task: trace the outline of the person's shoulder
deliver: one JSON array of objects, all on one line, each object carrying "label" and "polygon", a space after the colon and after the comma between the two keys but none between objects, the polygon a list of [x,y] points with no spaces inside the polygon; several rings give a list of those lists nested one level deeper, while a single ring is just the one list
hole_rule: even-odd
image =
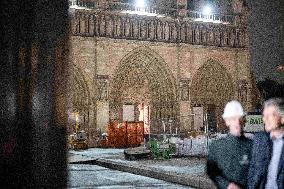
[{"label": "person's shoulder", "polygon": [[244,136],[243,139],[244,142],[248,143],[252,143],[253,142],[252,138]]},{"label": "person's shoulder", "polygon": [[223,138],[219,138],[212,141],[211,146],[217,147],[221,145],[222,144],[226,143],[227,137],[221,137]]},{"label": "person's shoulder", "polygon": [[253,141],[251,137],[243,136],[242,139],[242,143],[246,146],[250,148],[252,147],[253,143]]},{"label": "person's shoulder", "polygon": [[259,146],[257,145],[262,145],[266,144],[269,140],[269,133],[263,132],[259,132],[255,134],[253,140],[253,144]]},{"label": "person's shoulder", "polygon": [[258,157],[268,156],[267,155],[267,147],[269,144],[269,133],[263,132],[258,132],[260,133],[256,133],[253,140],[253,149],[252,147],[253,156]]},{"label": "person's shoulder", "polygon": [[259,132],[255,134],[253,138],[255,140],[260,140],[267,139],[269,136],[269,134],[265,132]]},{"label": "person's shoulder", "polygon": [[220,139],[214,139],[209,145],[209,152],[211,155],[216,154],[214,155],[219,154],[220,150],[221,152],[224,145],[223,138],[218,138]]}]

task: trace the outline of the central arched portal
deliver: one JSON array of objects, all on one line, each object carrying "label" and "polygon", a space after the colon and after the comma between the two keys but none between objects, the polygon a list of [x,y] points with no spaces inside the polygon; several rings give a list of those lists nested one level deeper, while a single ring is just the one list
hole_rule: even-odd
[{"label": "central arched portal", "polygon": [[163,127],[161,127],[164,121],[171,121],[178,122],[178,105],[176,95],[176,90],[175,79],[162,58],[158,54],[147,48],[138,48],[122,59],[116,70],[115,75],[111,83],[110,102],[110,121],[117,121],[121,122],[126,119],[133,121],[144,121],[146,133],[157,134],[163,132]]}]

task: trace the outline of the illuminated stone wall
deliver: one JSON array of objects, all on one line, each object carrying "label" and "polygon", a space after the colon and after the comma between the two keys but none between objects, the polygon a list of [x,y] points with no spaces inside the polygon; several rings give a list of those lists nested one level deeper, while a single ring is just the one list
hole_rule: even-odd
[{"label": "illuminated stone wall", "polygon": [[[89,14],[79,11],[73,18],[71,28],[71,60],[74,75],[73,84],[73,97],[71,111],[79,111],[82,116],[81,120],[82,126],[89,134],[91,141],[98,131],[105,132],[109,121],[122,121],[124,104],[132,104],[136,106],[134,114],[135,120],[139,120],[139,107],[142,103],[150,107],[150,121],[152,125],[150,131],[153,134],[161,132],[161,128],[155,127],[156,121],[173,119],[177,121],[179,126],[178,131],[184,134],[193,128],[192,107],[197,106],[209,106],[214,105],[216,109],[217,121],[219,131],[226,129],[220,116],[226,102],[232,99],[241,100],[247,112],[253,110],[255,94],[251,91],[255,91],[251,79],[251,73],[249,63],[249,55],[246,45],[246,29],[235,26],[203,24],[190,22],[186,23],[188,27],[195,26],[194,30],[180,30],[182,25],[177,25],[176,20],[155,20],[148,25],[138,17],[132,19],[139,19],[138,25],[131,25],[131,21],[117,15],[109,18],[119,18],[117,23],[113,23],[111,19],[106,19],[105,15]],[[167,25],[158,25],[156,21],[161,21]]]}]

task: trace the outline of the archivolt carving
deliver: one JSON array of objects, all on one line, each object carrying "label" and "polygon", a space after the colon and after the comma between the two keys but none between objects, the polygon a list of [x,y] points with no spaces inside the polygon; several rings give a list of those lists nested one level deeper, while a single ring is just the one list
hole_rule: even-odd
[{"label": "archivolt carving", "polygon": [[89,121],[89,111],[91,102],[90,98],[90,94],[88,86],[84,76],[82,72],[78,67],[74,65],[73,68],[73,87],[72,94],[73,94],[72,98],[72,102],[73,112],[79,112],[79,113],[81,120],[80,119],[81,126],[87,125]]},{"label": "archivolt carving", "polygon": [[110,97],[111,101],[110,106],[113,115],[113,119],[121,119],[121,108],[123,103],[130,103],[135,104],[147,101],[151,107],[151,119],[157,119],[173,117],[177,117],[177,104],[175,79],[172,75],[166,64],[162,58],[152,50],[147,48],[139,48],[134,50],[123,58],[116,71],[116,74],[111,83],[111,90]]},{"label": "archivolt carving", "polygon": [[200,105],[206,108],[209,105],[214,105],[216,109],[216,114],[219,126],[223,125],[221,118],[221,116],[225,103],[232,99],[234,92],[232,80],[229,74],[227,73],[225,68],[221,64],[214,60],[210,59],[200,68],[198,70],[196,74],[194,75],[191,88],[191,102],[192,106]]}]

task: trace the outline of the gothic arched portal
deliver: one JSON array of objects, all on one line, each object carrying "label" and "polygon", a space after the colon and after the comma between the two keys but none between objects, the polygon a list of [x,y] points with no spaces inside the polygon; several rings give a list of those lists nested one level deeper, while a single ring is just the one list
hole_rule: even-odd
[{"label": "gothic arched portal", "polygon": [[82,72],[78,67],[74,65],[73,68],[73,72],[72,101],[72,112],[78,112],[80,125],[82,130],[88,130],[87,128],[89,124],[89,119],[90,115],[89,114],[91,101],[90,100],[90,94],[88,86],[85,78]]},{"label": "gothic arched portal", "polygon": [[221,64],[214,60],[210,59],[202,66],[198,70],[194,76],[191,86],[191,103],[192,107],[196,106],[200,106],[204,108],[204,110],[208,112],[208,111],[213,110],[216,118],[217,118],[217,122],[218,130],[222,130],[226,128],[225,127],[221,117],[224,106],[228,101],[232,99],[234,94],[234,90],[232,80],[230,76],[225,69]]},{"label": "gothic arched portal", "polygon": [[148,48],[137,48],[124,57],[121,61],[116,70],[115,75],[111,83],[110,98],[110,120],[122,121],[123,115],[123,105],[128,104],[134,105],[135,109],[135,121],[138,121],[139,117],[139,108],[141,104],[149,107],[149,117],[151,133],[156,133],[160,131],[158,127],[161,120],[168,119],[177,120],[179,112],[178,109],[178,104],[176,94],[176,84],[175,79],[172,74],[164,60],[156,53],[152,50]]}]

